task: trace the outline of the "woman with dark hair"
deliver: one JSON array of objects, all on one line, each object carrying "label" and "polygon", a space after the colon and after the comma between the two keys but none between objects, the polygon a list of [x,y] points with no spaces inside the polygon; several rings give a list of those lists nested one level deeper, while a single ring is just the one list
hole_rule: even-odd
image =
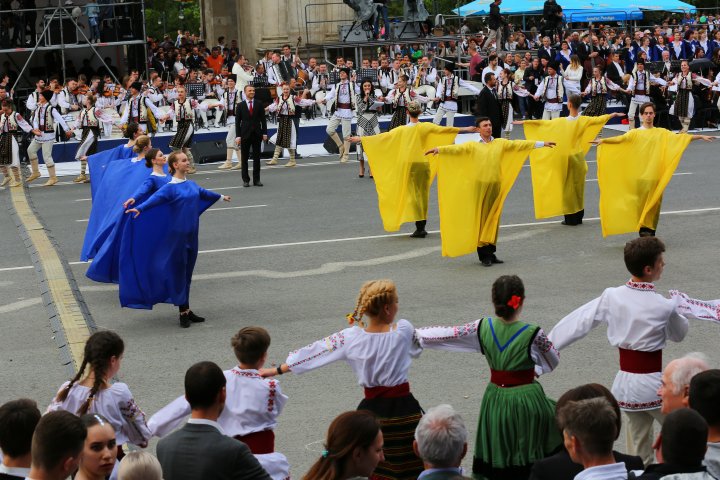
[{"label": "woman with dark hair", "polygon": [[[583,466],[572,461],[567,450],[563,447],[563,450],[552,456],[535,462],[530,475],[530,480],[571,480],[583,470]],[[557,400],[556,413],[570,402],[602,397],[608,400],[617,416],[617,431],[619,436],[622,422],[618,402],[607,388],[599,384],[593,383],[579,386],[568,391]],[[628,471],[644,469],[642,459],[637,456],[627,455],[613,450],[614,459],[617,463],[624,462]],[[558,423],[558,428],[562,431],[564,426]]]},{"label": "woman with dark hair", "polygon": [[358,477],[367,477],[372,478],[372,474],[379,462],[384,460],[383,449],[383,437],[379,422],[371,412],[363,410],[344,412],[334,420],[329,427],[321,458],[316,461],[307,473],[303,476],[301,480],[343,480]]},{"label": "woman with dark hair", "polygon": [[534,463],[557,451],[561,447],[562,437],[555,424],[555,402],[547,398],[540,383],[535,380],[536,376],[552,371],[560,361],[557,351],[540,327],[520,321],[525,297],[524,284],[518,276],[500,276],[492,285],[492,300],[497,318],[486,317],[461,326],[420,328],[415,331],[420,344],[424,348],[466,352],[481,352],[486,358],[492,373],[481,404],[472,473],[494,479],[512,479],[527,478]]},{"label": "woman with dark hair", "polygon": [[[371,79],[363,79],[361,85],[361,91],[358,97],[357,114],[357,134],[359,137],[376,135],[380,133],[379,123],[378,118],[379,112],[383,107],[384,97],[375,97],[374,88]],[[365,172],[365,153],[362,148],[362,144],[358,144],[359,154],[359,177],[363,179]],[[372,178],[372,173],[369,177]]]},{"label": "woman with dark hair", "polygon": [[87,430],[87,435],[79,461],[79,468],[74,477],[75,480],[104,480],[111,476],[117,464],[117,444],[115,432],[113,427],[106,418],[98,414],[87,414],[80,417]]}]

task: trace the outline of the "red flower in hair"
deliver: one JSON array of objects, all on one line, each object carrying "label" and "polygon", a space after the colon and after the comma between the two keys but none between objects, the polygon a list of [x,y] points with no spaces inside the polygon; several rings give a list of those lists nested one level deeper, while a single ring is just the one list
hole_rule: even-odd
[{"label": "red flower in hair", "polygon": [[518,309],[522,302],[522,298],[519,296],[515,295],[514,294],[506,304],[516,310]]}]

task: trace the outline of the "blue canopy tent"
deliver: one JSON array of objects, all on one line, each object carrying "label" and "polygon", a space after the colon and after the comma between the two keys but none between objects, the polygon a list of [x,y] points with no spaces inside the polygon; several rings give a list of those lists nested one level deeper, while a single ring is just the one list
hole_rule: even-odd
[{"label": "blue canopy tent", "polygon": [[[563,7],[563,11],[568,22],[627,21],[643,19],[643,10],[656,11],[694,11],[695,7],[679,0],[578,0],[561,0],[557,2]],[[542,14],[544,0],[503,0],[501,7],[502,13],[506,15]],[[492,0],[476,0],[455,9],[452,12],[462,17],[487,15]]]}]

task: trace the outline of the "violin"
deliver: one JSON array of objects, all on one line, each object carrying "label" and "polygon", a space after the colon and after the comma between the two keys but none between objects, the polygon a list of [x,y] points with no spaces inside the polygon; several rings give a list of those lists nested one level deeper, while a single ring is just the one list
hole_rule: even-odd
[{"label": "violin", "polygon": [[71,94],[76,96],[81,95],[87,95],[87,94],[90,89],[90,87],[86,85],[79,85],[77,88],[71,91]]}]

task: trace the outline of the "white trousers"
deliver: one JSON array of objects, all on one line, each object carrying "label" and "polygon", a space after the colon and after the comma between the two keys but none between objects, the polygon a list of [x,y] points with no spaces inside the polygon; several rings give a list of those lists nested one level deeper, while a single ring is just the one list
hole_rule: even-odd
[{"label": "white trousers", "polygon": [[75,158],[76,160],[80,160],[82,157],[87,155],[87,152],[95,139],[95,134],[91,130],[86,139],[78,148]]},{"label": "white trousers", "polygon": [[343,140],[351,135],[352,118],[340,118],[335,115],[333,115],[330,119],[327,127],[326,132],[329,136],[336,132],[337,128],[342,123],[342,132]]},{"label": "white trousers", "polygon": [[52,158],[52,150],[54,145],[54,141],[44,142],[38,142],[37,140],[33,139],[28,148],[27,152],[30,160],[38,160],[38,151],[42,150],[43,159],[47,167],[54,167],[54,162]]},{"label": "white trousers", "polygon": [[549,120],[558,118],[562,115],[560,110],[550,110],[544,109],[542,119],[545,120]]},{"label": "white trousers", "polygon": [[654,422],[657,421],[661,426],[664,420],[664,416],[661,412],[660,407],[656,409],[643,411],[624,411],[627,419],[626,430],[626,445],[628,454],[640,456],[646,466],[654,462],[654,453],[652,447],[655,439],[654,430]]},{"label": "white trousers", "polygon": [[228,129],[225,141],[226,141],[226,148],[229,150],[235,150],[235,151],[239,150],[239,146],[235,144],[236,133],[235,124],[235,116],[231,117],[228,117],[227,124]]},{"label": "white trousers", "polygon": [[416,93],[423,96],[430,98],[435,98],[436,94],[436,90],[433,86],[429,85],[422,85],[415,89]]},{"label": "white trousers", "polygon": [[433,123],[439,125],[443,117],[447,115],[446,126],[450,127],[454,126],[454,117],[457,112],[452,110],[447,110],[440,106],[437,110],[434,118]]}]

